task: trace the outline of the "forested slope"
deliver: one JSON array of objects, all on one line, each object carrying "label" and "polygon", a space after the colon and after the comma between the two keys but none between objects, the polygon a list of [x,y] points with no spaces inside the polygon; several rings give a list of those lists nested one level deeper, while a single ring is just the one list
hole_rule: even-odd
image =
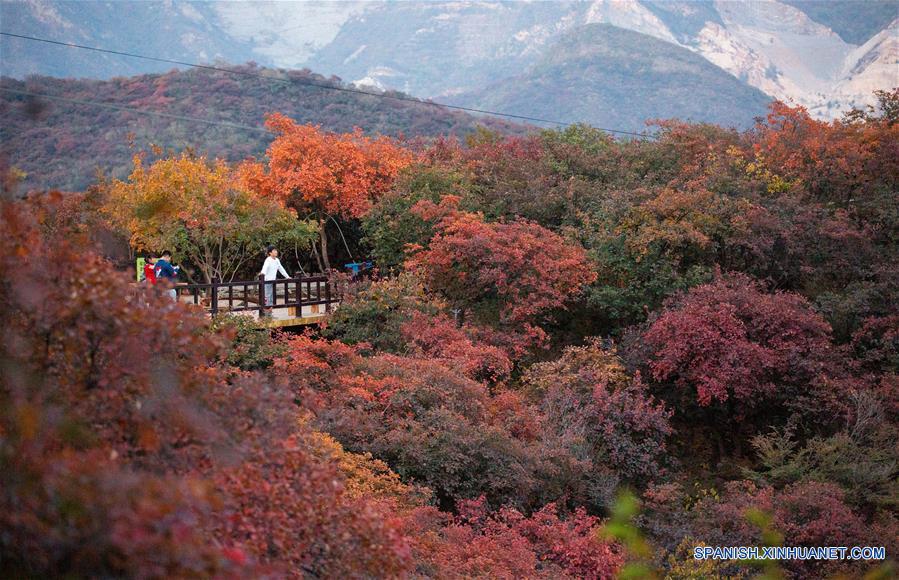
[{"label": "forested slope", "polygon": [[[265,114],[280,111],[303,123],[318,124],[328,130],[345,132],[357,127],[370,134],[429,136],[471,133],[480,122],[495,128],[522,130],[517,126],[428,105],[326,89],[309,84],[344,87],[337,79],[329,79],[307,71],[281,71],[249,65],[233,68],[244,76],[209,70],[176,71],[99,81],[32,77],[25,81],[3,78],[0,85],[4,88],[182,116],[194,117],[225,123],[263,127]],[[152,143],[166,149],[183,150],[187,148],[231,161],[262,153],[272,137],[262,132],[147,115],[84,104],[36,99],[5,92],[0,93],[0,141],[10,163],[27,174],[22,189],[49,188],[80,190],[95,180],[97,168],[121,178],[127,171],[135,148],[144,149]]]}]

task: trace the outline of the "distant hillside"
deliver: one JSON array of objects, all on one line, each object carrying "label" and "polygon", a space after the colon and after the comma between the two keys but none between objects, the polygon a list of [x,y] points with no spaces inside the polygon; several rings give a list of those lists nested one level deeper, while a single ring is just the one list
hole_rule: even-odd
[{"label": "distant hillside", "polygon": [[[205,2],[140,2],[130,1],[113,3],[90,0],[67,1],[27,0],[5,1],[0,2],[0,20],[4,31],[123,51],[179,60],[211,62],[218,60],[230,62],[244,62],[251,59],[252,45],[232,37],[219,26],[213,5]],[[164,64],[117,55],[96,53],[4,36],[0,41],[0,49],[3,53],[2,74],[16,78],[37,74],[68,78],[107,78],[165,71],[171,67]]]},{"label": "distant hillside", "polygon": [[[522,131],[522,126],[481,118],[420,103],[399,101],[251,77],[241,77],[217,71],[193,70],[99,81],[57,79],[46,77],[33,77],[24,82],[6,78],[0,79],[0,87],[111,104],[262,128],[266,113],[281,112],[305,123],[319,124],[328,130],[349,131],[357,126],[367,133],[411,136],[464,135],[474,130],[480,123],[499,130]],[[85,105],[45,100],[41,102],[0,91],[0,152],[28,175],[23,188],[44,188],[81,189],[93,182],[98,168],[117,176],[126,175],[134,148],[145,149],[151,144],[180,151],[186,148],[233,160],[262,154],[272,138],[264,133],[137,114]],[[306,71],[282,71],[245,65],[234,69],[301,82],[342,86],[338,82]]]},{"label": "distant hillside", "polygon": [[791,5],[801,10],[814,20],[829,27],[848,43],[860,45],[864,43],[899,17],[899,2],[892,0],[784,0],[784,3]]},{"label": "distant hillside", "polygon": [[512,112],[524,112],[549,117],[559,117],[559,111],[565,111],[566,119],[577,119],[599,126],[641,131],[646,119],[674,117],[744,127],[752,123],[754,116],[763,113],[770,98],[688,50],[643,34],[604,24],[593,24],[581,27],[563,36],[541,61],[526,74],[497,82],[482,91],[459,96],[454,101]]}]

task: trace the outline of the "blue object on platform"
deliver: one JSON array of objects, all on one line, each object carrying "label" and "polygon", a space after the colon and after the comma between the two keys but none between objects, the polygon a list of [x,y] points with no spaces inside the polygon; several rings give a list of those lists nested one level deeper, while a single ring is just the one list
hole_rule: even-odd
[{"label": "blue object on platform", "polygon": [[357,262],[349,263],[345,264],[345,268],[351,271],[354,276],[365,270],[369,270],[373,268],[373,261],[366,261],[364,262]]}]

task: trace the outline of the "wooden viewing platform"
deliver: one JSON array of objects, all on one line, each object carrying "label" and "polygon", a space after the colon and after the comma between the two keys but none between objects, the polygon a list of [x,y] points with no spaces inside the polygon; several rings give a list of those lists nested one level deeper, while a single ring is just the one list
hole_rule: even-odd
[{"label": "wooden viewing platform", "polygon": [[[327,275],[315,276],[300,276],[266,282],[261,276],[258,280],[223,282],[215,279],[210,283],[176,285],[180,301],[205,308],[211,316],[226,314],[246,315],[264,321],[269,327],[288,327],[315,324],[324,321],[340,302],[342,292]],[[266,285],[273,287],[272,305],[264,305]]]}]

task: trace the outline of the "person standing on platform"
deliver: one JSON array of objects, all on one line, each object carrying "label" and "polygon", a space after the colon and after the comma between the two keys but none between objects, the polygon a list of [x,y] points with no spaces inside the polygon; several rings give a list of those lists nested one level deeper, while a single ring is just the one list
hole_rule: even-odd
[{"label": "person standing on platform", "polygon": [[152,255],[148,255],[145,259],[143,266],[142,278],[141,280],[148,286],[152,286],[156,284],[155,266],[156,258]]},{"label": "person standing on platform", "polygon": [[270,313],[271,308],[274,302],[274,282],[277,278],[279,271],[285,279],[290,277],[282,265],[278,257],[278,251],[275,247],[270,245],[266,249],[267,256],[259,274],[263,275],[265,282],[265,290],[264,294],[265,298],[265,306]]},{"label": "person standing on platform", "polygon": [[[162,252],[161,256],[156,261],[154,267],[155,281],[165,280],[169,281],[173,286],[176,283],[179,270],[179,266],[172,266],[171,261],[172,259],[170,251],[167,250]],[[175,288],[172,288],[167,291],[172,300],[177,301],[177,292]]]}]

